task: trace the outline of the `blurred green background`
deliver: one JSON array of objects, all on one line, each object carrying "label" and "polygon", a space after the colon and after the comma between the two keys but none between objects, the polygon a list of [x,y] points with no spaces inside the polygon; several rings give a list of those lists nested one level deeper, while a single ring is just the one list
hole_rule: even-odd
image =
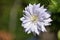
[{"label": "blurred green background", "polygon": [[52,16],[51,17],[53,20],[52,25],[50,27],[52,32],[56,32],[58,37],[58,40],[60,40],[60,30],[59,32],[60,28],[60,0],[0,0],[0,30],[5,30],[10,32],[15,35],[16,35],[16,36],[15,40],[26,40],[28,38],[34,36],[31,34],[28,35],[28,34],[24,32],[23,26],[22,28],[20,19],[23,15],[23,12],[22,12],[26,6],[30,3],[32,4],[36,3],[36,4],[40,3],[40,4],[45,6],[45,8],[47,8],[49,12],[50,12]]}]

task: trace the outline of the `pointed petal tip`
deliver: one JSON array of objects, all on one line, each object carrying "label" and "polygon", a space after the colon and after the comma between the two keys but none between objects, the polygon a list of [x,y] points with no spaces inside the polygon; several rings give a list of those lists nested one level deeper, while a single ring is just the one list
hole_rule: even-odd
[{"label": "pointed petal tip", "polygon": [[32,31],[28,31],[27,34],[30,34],[31,32]]},{"label": "pointed petal tip", "polygon": [[19,19],[22,21],[22,18]]},{"label": "pointed petal tip", "polygon": [[43,5],[40,7],[44,9],[44,5]]},{"label": "pointed petal tip", "polygon": [[45,30],[41,30],[44,32],[47,32],[46,28]]},{"label": "pointed petal tip", "polygon": [[29,5],[32,5],[30,2]]},{"label": "pointed petal tip", "polygon": [[36,4],[40,6],[40,3]]},{"label": "pointed petal tip", "polygon": [[22,21],[26,18],[23,17],[19,19],[21,20]]}]

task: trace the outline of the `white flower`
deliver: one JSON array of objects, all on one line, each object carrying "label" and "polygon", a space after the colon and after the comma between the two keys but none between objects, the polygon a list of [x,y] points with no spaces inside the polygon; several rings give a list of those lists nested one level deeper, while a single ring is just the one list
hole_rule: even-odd
[{"label": "white flower", "polygon": [[29,33],[28,34],[32,32],[38,35],[39,35],[40,31],[44,32],[48,31],[45,29],[45,25],[46,26],[50,25],[51,20],[52,21],[50,17],[51,15],[46,11],[48,10],[43,7],[45,6],[40,6],[40,4],[35,5],[37,4],[35,4],[31,5],[33,4],[29,4],[25,9],[23,12],[24,12],[24,16],[21,18],[19,19],[22,21],[22,25],[25,29],[25,32]]}]

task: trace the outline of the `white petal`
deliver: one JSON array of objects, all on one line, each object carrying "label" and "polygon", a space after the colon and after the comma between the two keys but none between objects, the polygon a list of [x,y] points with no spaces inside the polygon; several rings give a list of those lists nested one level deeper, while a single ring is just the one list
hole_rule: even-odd
[{"label": "white petal", "polygon": [[33,6],[34,11],[36,8],[36,10],[40,7],[40,3],[36,5],[35,3]]},{"label": "white petal", "polygon": [[22,26],[25,28],[29,27],[29,26],[31,23],[32,22],[28,22],[24,24],[22,22]]},{"label": "white petal", "polygon": [[29,6],[25,8],[25,11],[28,11],[31,15],[33,13],[32,8],[34,7]]},{"label": "white petal", "polygon": [[34,23],[31,29],[32,32],[37,34],[38,36],[39,34],[39,32],[37,27],[39,27],[35,24]]},{"label": "white petal", "polygon": [[38,26],[35,25],[35,32],[38,36],[39,34],[39,32],[37,28]]},{"label": "white petal", "polygon": [[30,25],[26,28],[25,32],[30,31],[31,31],[32,25],[32,23],[30,23]]},{"label": "white petal", "polygon": [[43,21],[47,22],[51,22],[52,20],[53,19],[49,18]]},{"label": "white petal", "polygon": [[40,6],[40,4],[36,4],[38,5],[34,4],[33,7],[33,13],[36,14],[39,12],[37,11]]},{"label": "white petal", "polygon": [[31,33],[30,29],[27,33],[29,33],[27,34]]},{"label": "white petal", "polygon": [[46,18],[49,18],[51,15],[47,12],[44,13],[44,14]]},{"label": "white petal", "polygon": [[44,32],[46,31],[45,26],[44,28],[44,23],[42,22],[38,22],[38,26],[39,25],[41,29],[40,30]]},{"label": "white petal", "polygon": [[25,15],[23,15],[25,19],[26,20],[30,20],[30,17]]},{"label": "white petal", "polygon": [[47,11],[47,9],[44,9],[40,12],[42,13]]},{"label": "white petal", "polygon": [[44,9],[44,5],[39,8]]},{"label": "white petal", "polygon": [[50,17],[51,16],[48,12],[44,12],[40,14],[40,17],[45,19]]},{"label": "white petal", "polygon": [[34,8],[36,9],[40,7],[40,2],[39,4],[35,5],[37,4],[34,4]]},{"label": "white petal", "polygon": [[23,17],[19,19],[22,21],[26,19]]},{"label": "white petal", "polygon": [[48,10],[44,8],[44,5],[39,8],[37,10],[42,14],[46,11]]},{"label": "white petal", "polygon": [[39,31],[41,31],[41,27],[38,23],[37,26],[39,27],[37,27]]},{"label": "white petal", "polygon": [[34,27],[35,28],[33,24],[32,25],[31,31],[34,32],[35,31]]},{"label": "white petal", "polygon": [[29,12],[28,11],[24,11],[23,9],[23,13],[24,12],[26,16],[30,17],[31,16]]},{"label": "white petal", "polygon": [[36,4],[33,4],[34,7]]},{"label": "white petal", "polygon": [[44,9],[40,8],[36,10],[38,10],[38,12],[41,12],[39,13],[44,14],[45,11],[46,13],[47,9]]},{"label": "white petal", "polygon": [[44,25],[44,24],[45,23],[41,22],[38,21],[37,23],[39,26]]},{"label": "white petal", "polygon": [[30,20],[25,20],[24,19],[23,24],[30,22]]},{"label": "white petal", "polygon": [[35,32],[38,36],[39,34],[39,32],[36,28]]},{"label": "white petal", "polygon": [[26,32],[30,31],[31,26],[29,26],[25,29],[25,33]]},{"label": "white petal", "polygon": [[30,3],[29,6],[33,7],[32,3],[31,5]]},{"label": "white petal", "polygon": [[45,22],[44,25],[46,26],[51,25],[51,23]]},{"label": "white petal", "polygon": [[43,32],[47,32],[47,31],[43,25],[42,24],[41,28]]},{"label": "white petal", "polygon": [[38,9],[40,7],[40,3],[36,5]]}]

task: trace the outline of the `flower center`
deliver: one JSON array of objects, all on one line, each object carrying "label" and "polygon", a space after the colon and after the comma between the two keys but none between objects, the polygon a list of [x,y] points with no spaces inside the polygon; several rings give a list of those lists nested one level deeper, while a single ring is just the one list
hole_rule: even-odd
[{"label": "flower center", "polygon": [[31,21],[33,22],[37,22],[38,18],[38,16],[34,15],[31,16]]}]

